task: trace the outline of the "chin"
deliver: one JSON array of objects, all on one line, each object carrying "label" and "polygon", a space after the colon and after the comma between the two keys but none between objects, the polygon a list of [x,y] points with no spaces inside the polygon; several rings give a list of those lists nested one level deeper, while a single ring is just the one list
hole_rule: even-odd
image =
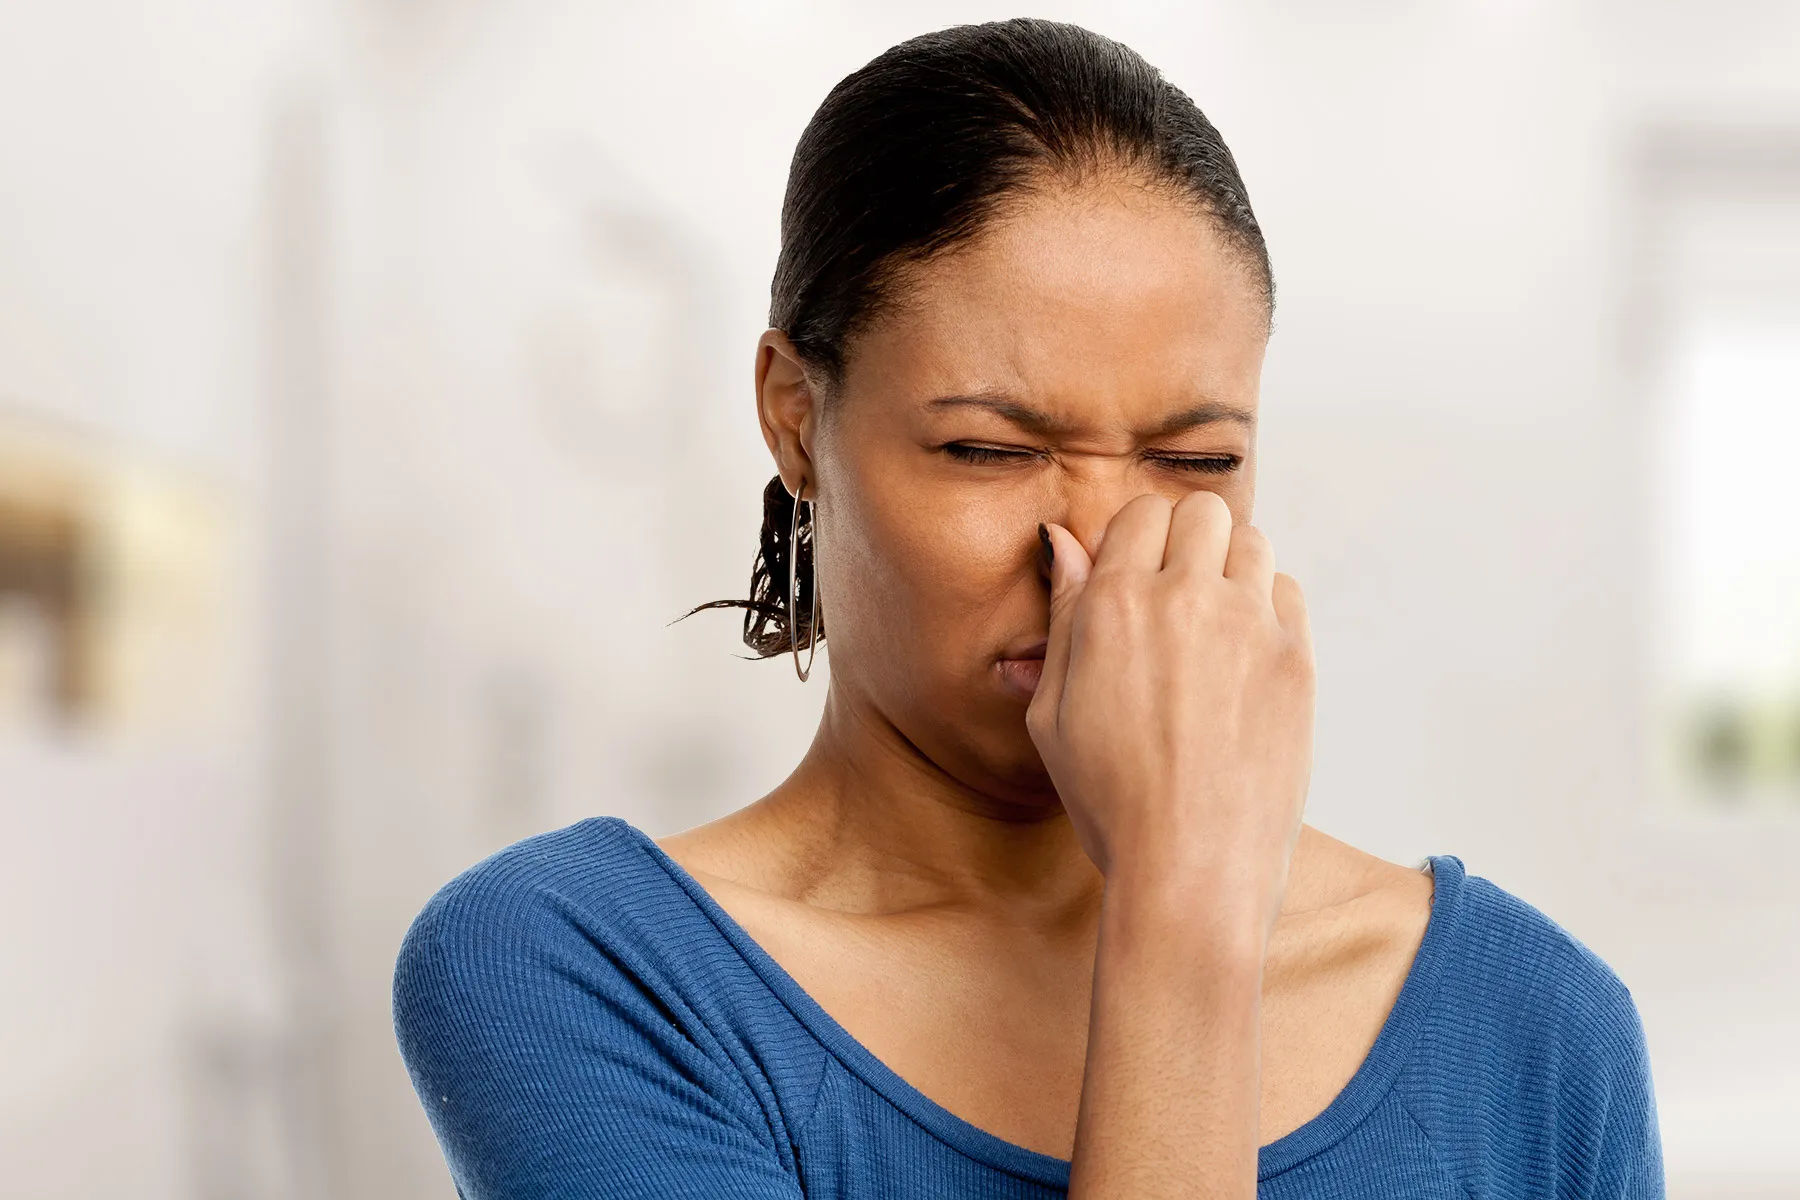
[{"label": "chin", "polygon": [[1032,819],[1060,812],[1062,805],[1036,747],[1025,729],[1022,712],[1003,728],[985,729],[966,745],[964,752],[971,770],[959,773],[969,783],[1008,809],[1015,809],[1017,819]]}]

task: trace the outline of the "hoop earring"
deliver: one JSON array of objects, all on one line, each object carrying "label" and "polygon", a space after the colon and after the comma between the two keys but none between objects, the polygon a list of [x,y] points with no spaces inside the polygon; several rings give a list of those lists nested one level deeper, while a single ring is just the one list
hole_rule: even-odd
[{"label": "hoop earring", "polygon": [[[810,589],[809,651],[805,667],[801,666],[797,639],[800,626],[798,620],[799,518],[805,484],[803,479],[795,495],[790,531],[788,564],[789,569],[788,605],[787,609],[790,643],[798,678],[803,682],[808,680],[816,653],[819,612],[816,557],[817,541],[816,526],[813,531],[813,544],[815,560]],[[816,513],[813,501],[808,500],[809,518]]]}]

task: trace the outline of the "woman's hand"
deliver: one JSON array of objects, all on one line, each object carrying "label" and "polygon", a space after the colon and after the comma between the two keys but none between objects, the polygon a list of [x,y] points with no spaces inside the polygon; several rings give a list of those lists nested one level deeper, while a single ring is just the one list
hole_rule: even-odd
[{"label": "woman's hand", "polygon": [[1310,777],[1314,690],[1312,651],[1303,600],[1292,578],[1275,573],[1269,542],[1252,526],[1234,526],[1227,504],[1212,492],[1194,491],[1175,504],[1152,494],[1132,499],[1111,519],[1094,560],[1065,528],[1047,526],[1053,549],[1050,631],[1041,679],[1028,711],[1028,727],[1085,849],[1112,886],[1176,888],[1217,915],[1245,920],[1266,936],[1278,911]]},{"label": "woman's hand", "polygon": [[1052,609],[1045,663],[1026,721],[1082,844],[1105,877],[1085,1066],[1069,1192],[1071,1200],[1151,1200],[1176,1197],[1254,1200],[1259,1139],[1261,982],[1268,941],[1281,901],[1310,775],[1314,683],[1309,635],[1301,597],[1292,579],[1275,573],[1269,543],[1252,527],[1236,527],[1220,497],[1198,490],[1173,505],[1158,496],[1138,496],[1112,518],[1093,562],[1069,531],[1052,526]]}]

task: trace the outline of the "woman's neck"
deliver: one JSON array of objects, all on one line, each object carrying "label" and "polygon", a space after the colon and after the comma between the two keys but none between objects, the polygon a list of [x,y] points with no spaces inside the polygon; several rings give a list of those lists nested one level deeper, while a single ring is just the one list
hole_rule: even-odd
[{"label": "woman's neck", "polygon": [[[716,821],[660,841],[690,871],[775,896],[850,914],[956,913],[1043,929],[1086,925],[1097,918],[1104,880],[1085,852],[1053,791],[1027,798],[993,796],[961,782],[921,752],[875,710],[830,693],[813,744],[791,774],[765,797]],[[1304,825],[1292,859],[1283,917],[1328,909],[1364,895],[1400,870]]]},{"label": "woman's neck", "polygon": [[755,878],[736,881],[836,910],[874,914],[930,908],[961,908],[1014,913],[1020,920],[1061,920],[1097,910],[1103,879],[1086,855],[1052,790],[1021,802],[985,794],[957,779],[928,758],[879,714],[835,692],[829,695],[815,740],[794,772],[768,795],[729,819],[746,839],[754,839]]}]

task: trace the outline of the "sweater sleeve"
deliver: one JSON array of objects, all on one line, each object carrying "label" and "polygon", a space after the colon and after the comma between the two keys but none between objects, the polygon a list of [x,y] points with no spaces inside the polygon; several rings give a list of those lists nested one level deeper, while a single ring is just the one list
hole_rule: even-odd
[{"label": "sweater sleeve", "polygon": [[1604,1114],[1600,1124],[1589,1186],[1581,1192],[1585,1200],[1662,1200],[1665,1195],[1664,1169],[1658,1115],[1644,1032],[1638,1012],[1628,993],[1620,983],[1610,1020],[1597,1038],[1594,1068],[1596,1104]]},{"label": "sweater sleeve", "polygon": [[628,939],[610,939],[570,913],[555,895],[517,883],[465,877],[434,898],[408,932],[396,964],[393,1014],[401,1052],[463,1200],[676,1200],[727,1197],[749,1200],[799,1200],[800,1185],[748,1083],[676,997],[657,994],[656,973],[637,960]]},{"label": "sweater sleeve", "polygon": [[1545,1200],[1664,1200],[1663,1160],[1645,1031],[1631,992],[1606,962],[1539,910],[1477,875],[1465,878],[1442,991],[1434,1002],[1425,1034],[1400,1086],[1404,1102],[1446,1164],[1471,1196],[1541,1197]]}]

